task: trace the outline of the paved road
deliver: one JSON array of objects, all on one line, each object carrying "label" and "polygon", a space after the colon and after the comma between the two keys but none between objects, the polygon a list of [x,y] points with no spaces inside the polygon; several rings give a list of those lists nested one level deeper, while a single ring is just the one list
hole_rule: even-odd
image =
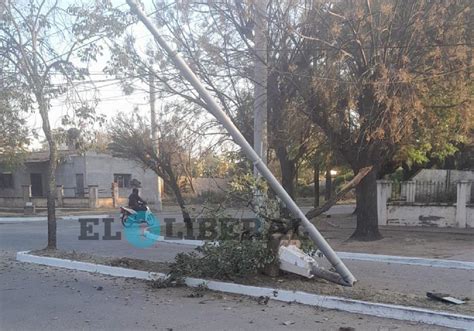
[{"label": "paved road", "polygon": [[256,301],[246,297],[208,292],[204,292],[202,297],[194,297],[196,292],[188,288],[153,289],[145,281],[129,280],[16,262],[11,253],[2,253],[0,257],[0,330],[180,330],[426,330],[447,330],[442,328],[419,324],[358,315],[335,311],[269,301],[268,305],[259,305]]},{"label": "paved road", "polygon": [[[167,209],[161,212],[156,212],[157,217],[162,220],[166,218],[170,218],[175,219],[177,223],[183,222],[182,215],[178,207],[168,207]],[[254,213],[248,209],[244,208],[237,209],[233,208],[226,209],[226,217],[237,218],[254,218]],[[27,217],[10,215],[11,216],[0,216],[0,223],[5,222],[16,222],[24,220],[33,221],[44,221],[48,218],[45,216],[31,216]],[[337,215],[350,214],[355,210],[355,205],[335,205],[328,210],[324,215]],[[196,217],[204,216],[205,211],[199,206],[194,205],[189,207],[193,216]],[[300,207],[304,213],[308,212],[313,207]],[[90,216],[105,217],[104,212],[99,212],[96,214]],[[58,219],[71,219],[71,216],[58,216]],[[75,218],[82,217],[87,217],[87,215],[83,215],[79,216],[72,216]]]},{"label": "paved road", "polygon": [[[12,261],[15,251],[43,248],[46,242],[46,222],[0,223],[0,248],[3,252],[1,272],[0,329],[32,329],[41,313],[48,317],[39,325],[40,329],[59,329],[69,325],[73,328],[92,328],[109,329],[118,325],[129,328],[135,324],[138,328],[169,327],[180,330],[188,328],[203,329],[208,325],[202,317],[203,304],[196,303],[195,298],[182,298],[186,290],[150,292],[145,283],[79,273],[42,267],[27,265]],[[239,297],[230,303],[220,299],[212,299],[210,303],[206,302],[206,316],[210,316],[209,327],[213,329],[221,329],[228,325],[228,329],[289,328],[280,323],[289,320],[296,321],[295,329],[325,329],[337,329],[344,326],[342,322],[365,329],[410,328],[410,324],[393,321],[368,318],[345,313],[331,311],[322,313],[311,308],[299,306],[293,310],[273,302],[265,312],[259,310],[260,306],[252,306],[251,301]],[[465,270],[453,270],[353,261],[346,261],[349,267],[360,281],[358,286],[375,289],[417,294],[423,296],[426,291],[447,292],[454,296],[474,298],[473,292],[474,274]],[[126,256],[159,261],[169,261],[180,251],[193,250],[189,247],[160,243],[150,249],[136,249],[124,240],[115,241],[95,240],[78,240],[80,229],[78,221],[58,221],[58,245],[60,249],[81,251],[106,256]],[[317,313],[324,317],[313,323],[313,316]],[[113,224],[112,234],[120,230],[119,224]],[[172,301],[156,305],[164,296]],[[96,291],[93,286],[102,286],[109,291]],[[98,226],[96,231],[103,235],[103,226]],[[76,311],[81,310],[91,317],[85,317]],[[227,309],[221,308],[226,304],[234,308]],[[73,294],[71,286],[80,291]],[[159,320],[166,320],[167,325],[160,324]],[[74,278],[78,278],[78,284],[73,285]],[[22,319],[20,315],[34,317]],[[15,324],[15,318],[23,324]],[[93,325],[84,320],[95,321]],[[155,300],[149,305],[147,300]],[[246,318],[239,319],[239,314]]]},{"label": "paved road", "polygon": [[[359,281],[358,286],[382,291],[387,290],[424,296],[427,291],[441,292],[460,297],[470,297],[474,301],[474,273],[468,270],[434,268],[385,263],[380,263],[346,260],[347,265]],[[133,247],[123,238],[119,240],[77,240],[80,233],[80,224],[76,221],[58,221],[58,248],[69,251],[74,250],[98,255],[120,257],[125,256],[164,262],[171,261],[178,252],[194,250],[191,246],[162,243],[157,243],[152,248],[142,249]],[[0,223],[0,240],[2,249],[13,251],[36,249],[44,247],[46,242],[46,222],[24,222],[22,223]],[[104,230],[103,225],[99,224],[93,228],[102,237]],[[115,221],[112,228],[112,234],[122,229]]]}]

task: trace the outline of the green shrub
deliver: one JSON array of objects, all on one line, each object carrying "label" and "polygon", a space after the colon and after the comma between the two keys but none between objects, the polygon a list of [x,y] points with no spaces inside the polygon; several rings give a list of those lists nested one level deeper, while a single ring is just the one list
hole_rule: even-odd
[{"label": "green shrub", "polygon": [[198,247],[195,251],[186,253],[180,253],[175,257],[175,261],[171,265],[171,270],[169,274],[171,279],[179,279],[186,276],[220,279],[232,279],[236,277],[246,277],[254,275],[260,271],[267,265],[275,261],[277,257],[268,249],[265,241],[261,240],[245,240],[241,241],[233,240],[225,240],[217,243],[207,242],[202,247]]},{"label": "green shrub", "polygon": [[314,195],[314,187],[312,186],[306,185],[302,185],[297,187],[297,196],[300,197],[313,197]]},{"label": "green shrub", "polygon": [[392,181],[398,183],[402,182],[404,179],[403,169],[402,168],[398,168],[395,172],[392,173],[387,175],[386,177],[387,179]]}]

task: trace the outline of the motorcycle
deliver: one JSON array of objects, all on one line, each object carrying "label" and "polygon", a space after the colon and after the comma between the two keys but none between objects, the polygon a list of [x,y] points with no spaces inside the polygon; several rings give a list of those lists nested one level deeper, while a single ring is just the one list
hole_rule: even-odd
[{"label": "motorcycle", "polygon": [[146,223],[150,227],[155,227],[159,225],[158,221],[147,205],[142,204],[143,210],[137,211],[127,207],[122,206],[120,207],[121,217],[121,222],[124,227],[127,228],[131,227],[134,224],[139,224]]}]

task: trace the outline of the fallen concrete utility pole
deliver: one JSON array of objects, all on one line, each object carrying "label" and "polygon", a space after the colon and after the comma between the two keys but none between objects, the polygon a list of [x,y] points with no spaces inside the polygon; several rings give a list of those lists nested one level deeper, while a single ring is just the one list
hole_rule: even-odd
[{"label": "fallen concrete utility pole", "polygon": [[155,40],[165,51],[182,74],[196,90],[207,105],[208,109],[212,114],[226,129],[230,134],[235,142],[239,145],[253,163],[255,167],[268,182],[277,195],[296,218],[300,219],[309,236],[333,266],[348,286],[352,286],[356,282],[355,278],[321,234],[307,218],[297,205],[288,194],[234,124],[211,95],[202,84],[197,77],[184,60],[177,52],[173,50],[161,36],[157,29],[142,10],[138,6],[134,0],[126,0],[132,12],[136,14],[141,22],[143,23],[153,36]]}]

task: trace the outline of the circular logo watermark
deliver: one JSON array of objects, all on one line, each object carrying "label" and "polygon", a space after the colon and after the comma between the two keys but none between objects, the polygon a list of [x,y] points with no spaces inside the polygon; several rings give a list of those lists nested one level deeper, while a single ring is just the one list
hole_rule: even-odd
[{"label": "circular logo watermark", "polygon": [[[157,241],[160,234],[160,224],[158,220],[152,213],[148,212],[137,212],[137,214],[129,216],[126,221],[124,225],[124,232],[126,240],[133,246],[137,248],[148,248],[153,246]],[[145,230],[149,231],[153,236],[145,236]]]}]

